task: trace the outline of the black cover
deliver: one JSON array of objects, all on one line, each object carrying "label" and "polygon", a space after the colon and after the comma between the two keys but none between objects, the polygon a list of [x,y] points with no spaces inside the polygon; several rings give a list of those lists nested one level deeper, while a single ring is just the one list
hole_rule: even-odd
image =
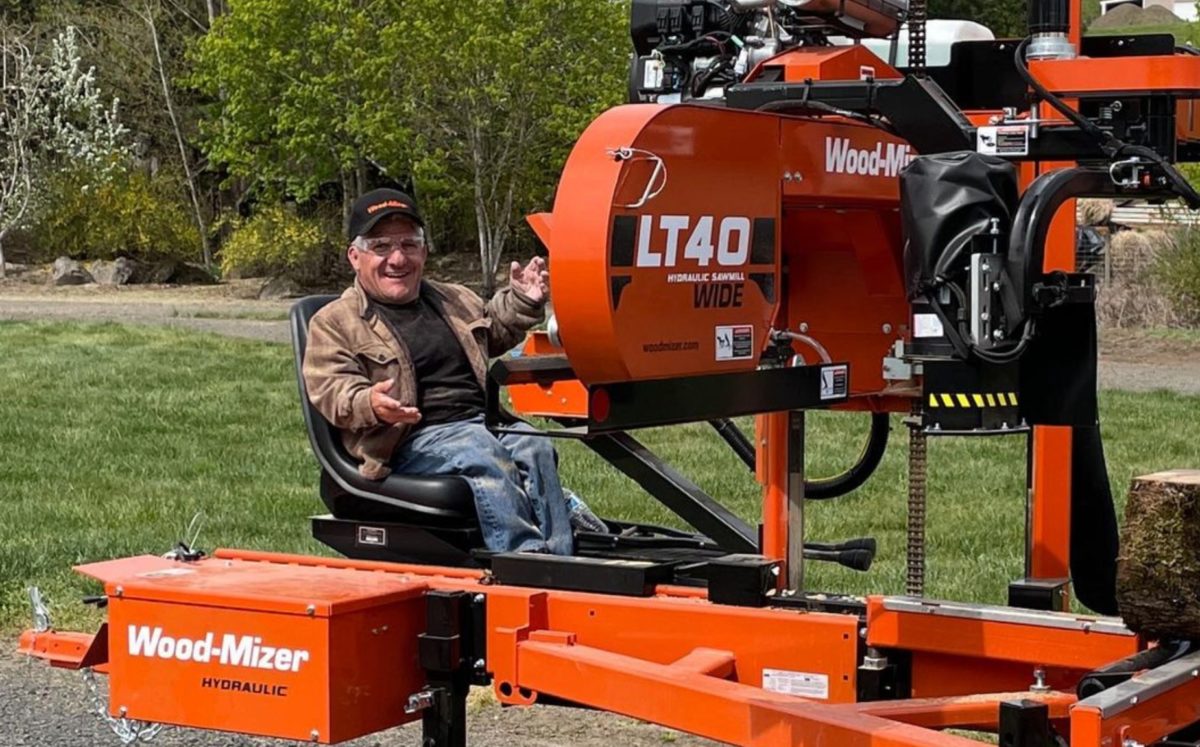
[{"label": "black cover", "polygon": [[1030,424],[1072,426],[1070,571],[1076,596],[1083,605],[1100,614],[1113,615],[1118,613],[1115,595],[1118,545],[1118,527],[1100,431],[1097,392],[1097,340],[1095,310],[1093,304],[1073,303],[1049,309],[1039,319],[1038,331],[1020,362],[1021,417]]},{"label": "black cover", "polygon": [[901,211],[905,238],[904,265],[906,286],[910,301],[918,298],[936,284],[936,279],[961,268],[956,266],[975,235],[989,230],[991,218],[999,218],[1001,229],[1007,231],[1018,197],[1017,171],[1014,165],[1002,159],[967,151],[918,156],[901,174]]},{"label": "black cover", "polygon": [[477,524],[473,495],[468,482],[458,477],[419,477],[393,474],[381,481],[368,480],[359,473],[357,464],[345,450],[338,432],[309,402],[301,370],[307,341],[309,321],[317,311],[338,296],[310,296],[293,305],[290,316],[292,340],[301,405],[311,445],[322,469],[321,498],[337,518],[460,526]]},{"label": "black cover", "polygon": [[1071,303],[1046,310],[1038,319],[1037,332],[1020,360],[1020,405],[1022,418],[1031,425],[1045,425],[1091,427],[1098,423],[1098,347],[1095,310],[1091,303]]},{"label": "black cover", "polygon": [[1071,505],[1070,569],[1076,597],[1083,605],[1101,615],[1117,615],[1116,580],[1119,538],[1117,521],[1099,425],[1072,428]]}]

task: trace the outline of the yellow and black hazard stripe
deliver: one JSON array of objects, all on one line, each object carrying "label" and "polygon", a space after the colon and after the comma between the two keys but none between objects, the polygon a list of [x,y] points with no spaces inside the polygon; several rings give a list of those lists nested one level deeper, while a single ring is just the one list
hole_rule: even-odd
[{"label": "yellow and black hazard stripe", "polygon": [[973,393],[929,393],[927,403],[929,408],[958,408],[962,409],[981,408],[1012,407],[1018,406],[1018,398],[1016,392],[999,392]]}]

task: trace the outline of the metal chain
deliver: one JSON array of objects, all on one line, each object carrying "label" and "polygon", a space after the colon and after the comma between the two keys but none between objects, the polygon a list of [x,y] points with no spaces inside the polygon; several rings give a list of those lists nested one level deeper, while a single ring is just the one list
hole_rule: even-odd
[{"label": "metal chain", "polygon": [[911,0],[908,8],[907,17],[909,40],[907,63],[910,74],[922,78],[926,77],[926,67],[927,63],[926,50],[926,22],[928,14],[926,0]]},{"label": "metal chain", "polygon": [[911,596],[923,596],[925,579],[925,542],[927,467],[927,438],[922,421],[922,402],[915,400],[912,407],[912,416],[909,421],[907,533],[906,558],[907,562],[906,593]]},{"label": "metal chain", "polygon": [[101,692],[94,671],[90,668],[86,668],[81,671],[89,696],[91,709],[114,733],[120,741],[122,745],[127,746],[139,741],[144,742],[151,742],[163,729],[165,725],[158,723],[151,723],[128,719],[123,717],[115,718],[109,715],[105,696]]}]

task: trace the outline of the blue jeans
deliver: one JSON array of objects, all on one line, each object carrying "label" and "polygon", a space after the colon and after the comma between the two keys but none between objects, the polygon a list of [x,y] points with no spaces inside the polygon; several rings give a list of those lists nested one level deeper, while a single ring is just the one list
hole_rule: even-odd
[{"label": "blue jeans", "polygon": [[[488,549],[496,552],[531,551],[567,555],[573,552],[573,537],[566,500],[558,476],[555,451],[545,437],[515,433],[492,434],[485,426],[483,417],[421,428],[399,446],[390,463],[397,473],[433,476],[461,476],[471,485],[484,540]],[[518,422],[513,428],[535,433],[531,426]]]}]

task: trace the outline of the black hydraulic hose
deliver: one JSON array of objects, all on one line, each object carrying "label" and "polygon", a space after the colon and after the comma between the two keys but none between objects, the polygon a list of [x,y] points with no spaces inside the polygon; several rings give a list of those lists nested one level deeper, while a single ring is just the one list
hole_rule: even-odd
[{"label": "black hydraulic hose", "polygon": [[[872,413],[870,430],[866,446],[855,465],[842,474],[830,478],[805,482],[805,499],[824,500],[842,496],[862,486],[879,465],[886,450],[890,432],[890,421],[887,413]],[[716,419],[708,422],[712,426],[750,470],[756,470],[756,452],[753,444],[734,422],[728,419]]]},{"label": "black hydraulic hose", "polygon": [[1084,699],[1097,694],[1131,678],[1144,670],[1156,668],[1194,651],[1195,645],[1186,641],[1164,641],[1154,648],[1146,649],[1093,671],[1081,678],[1077,685],[1076,691],[1079,699]]},{"label": "black hydraulic hose", "polygon": [[709,420],[709,423],[752,472],[756,469],[756,453],[754,445],[733,421],[727,418]]},{"label": "black hydraulic hose", "polygon": [[878,467],[886,450],[890,432],[890,419],[888,413],[872,413],[870,431],[866,445],[856,464],[840,475],[826,479],[805,482],[805,499],[822,500],[835,498],[845,495],[862,486]]},{"label": "black hydraulic hose", "polygon": [[[1045,101],[1071,122],[1094,138],[1110,156],[1115,152],[1116,139],[1093,123],[1068,106],[1058,97],[1043,86],[1030,72],[1026,63],[1025,53],[1032,38],[1026,38],[1017,47],[1014,54],[1014,64],[1019,75],[1029,87],[1033,89],[1040,99]],[[1109,148],[1114,149],[1110,153]]]},{"label": "black hydraulic hose", "polygon": [[1019,75],[1039,97],[1083,131],[1095,139],[1102,151],[1112,160],[1122,156],[1143,158],[1157,166],[1173,192],[1193,210],[1200,208],[1200,196],[1176,167],[1151,148],[1126,143],[1088,120],[1043,86],[1030,72],[1025,60],[1025,53],[1031,38],[1026,38],[1017,47],[1014,54],[1014,64]]}]

